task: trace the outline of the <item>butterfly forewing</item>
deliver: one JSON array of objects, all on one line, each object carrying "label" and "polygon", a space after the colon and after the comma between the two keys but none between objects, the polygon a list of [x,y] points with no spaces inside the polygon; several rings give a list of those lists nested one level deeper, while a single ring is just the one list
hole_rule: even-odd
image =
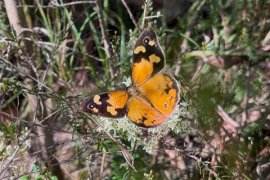
[{"label": "butterfly forewing", "polygon": [[153,29],[149,27],[144,30],[138,39],[138,40],[134,48],[133,56],[132,75],[132,80],[133,84],[139,86],[149,78],[162,70],[165,64],[165,61],[163,53],[159,44],[157,35],[156,34],[153,30]]},{"label": "butterfly forewing", "polygon": [[95,95],[91,97],[82,104],[83,111],[86,112],[97,115],[100,115],[106,117],[117,118],[125,116],[127,109],[126,105],[128,100],[128,95],[126,91],[111,91],[111,92]]}]

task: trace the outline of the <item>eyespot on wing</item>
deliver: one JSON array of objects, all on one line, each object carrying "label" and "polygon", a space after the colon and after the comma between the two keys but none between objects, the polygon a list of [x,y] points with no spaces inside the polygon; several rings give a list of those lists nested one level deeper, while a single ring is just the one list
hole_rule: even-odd
[{"label": "eyespot on wing", "polygon": [[132,83],[138,86],[142,84],[143,82],[149,78],[162,70],[165,64],[165,60],[163,52],[160,46],[158,41],[158,37],[152,28],[148,27],[141,34],[138,39],[134,48],[133,55],[132,76]]},{"label": "eyespot on wing", "polygon": [[126,91],[111,91],[111,92],[99,94],[93,96],[88,99],[84,102],[82,104],[82,108],[83,112],[86,112],[91,114],[103,116],[105,117],[118,118],[125,116],[126,112],[126,106],[128,99],[128,95]]},{"label": "eyespot on wing", "polygon": [[146,97],[153,106],[153,107],[159,111],[164,115],[167,117],[173,112],[180,98],[179,93],[179,87],[175,79],[169,75],[164,73],[159,73],[152,77],[139,87],[139,89],[143,96]]}]

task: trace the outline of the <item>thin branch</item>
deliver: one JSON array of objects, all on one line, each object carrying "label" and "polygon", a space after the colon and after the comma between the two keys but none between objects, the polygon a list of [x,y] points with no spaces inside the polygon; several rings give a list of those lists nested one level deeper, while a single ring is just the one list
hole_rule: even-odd
[{"label": "thin branch", "polygon": [[197,161],[197,163],[199,163],[203,165],[208,171],[216,177],[218,177],[218,175],[214,170],[209,167],[200,159],[193,155],[188,155],[189,157]]},{"label": "thin branch", "polygon": [[112,56],[113,58],[112,52],[109,45],[109,42],[107,34],[105,30],[105,27],[102,14],[102,8],[100,0],[96,0],[97,13],[98,15],[99,25],[101,29],[102,38],[104,46],[104,49],[106,54],[108,58],[109,63],[109,67],[110,75],[113,80],[114,77],[114,72],[112,66]]},{"label": "thin branch", "polygon": [[225,122],[231,125],[235,128],[238,128],[240,126],[238,122],[234,121],[223,109],[219,104],[217,107],[217,111],[216,109],[217,112]]},{"label": "thin branch", "polygon": [[122,2],[128,13],[130,18],[135,26],[139,28],[139,27],[130,9],[125,1],[126,0],[122,0]]},{"label": "thin branch", "polygon": [[161,15],[155,15],[147,16],[143,19],[151,19],[163,17],[163,15],[159,14]]},{"label": "thin branch", "polygon": [[[126,161],[129,166],[135,171],[136,171],[135,167],[133,165],[133,159],[131,155],[129,154],[128,150],[127,150],[122,142],[113,137],[111,133],[105,130],[104,131],[107,135],[108,136],[116,143],[118,144],[121,150],[122,154]],[[103,127],[103,126],[94,119],[90,117],[92,116],[88,115],[90,114],[84,113],[86,116],[95,122],[98,126]]]},{"label": "thin branch", "polygon": [[94,0],[92,1],[79,1],[75,2],[77,1],[68,3],[62,3],[60,4],[56,1],[52,1],[49,3],[49,7],[56,6],[56,7],[60,7],[71,6],[81,4],[93,4],[96,2]]},{"label": "thin branch", "polygon": [[103,152],[102,157],[101,165],[100,170],[100,179],[103,179],[104,166],[106,157],[106,152]]},{"label": "thin branch", "polygon": [[[52,1],[48,4],[50,5],[43,5],[39,7],[43,8],[47,8],[62,7],[71,6],[83,4],[93,4],[96,2],[94,1],[79,1],[67,3],[62,3],[60,4],[56,1]],[[16,7],[22,8],[20,7],[32,8],[36,8],[36,6],[32,5],[17,5]]]},{"label": "thin branch", "polygon": [[14,160],[14,159],[20,148],[20,146],[18,146],[13,152],[11,155],[12,156],[10,156],[6,159],[10,159],[9,160],[0,172],[0,177],[4,172],[10,165]]},{"label": "thin branch", "polygon": [[142,30],[144,28],[146,13],[147,15],[147,5],[148,1],[146,0],[145,0],[144,5],[144,10],[143,14],[142,25],[141,26],[143,27],[139,28]]},{"label": "thin branch", "polygon": [[249,88],[249,85],[250,71],[249,65],[246,65],[248,66],[244,69],[246,69],[245,78],[245,85],[244,96],[243,105],[242,120],[242,124],[241,122],[242,127],[245,127],[246,123],[247,125],[248,115],[248,99],[249,99],[248,95],[249,91],[248,92]]},{"label": "thin branch", "polygon": [[29,137],[30,133],[31,133],[33,128],[32,129],[33,125],[28,131],[24,139],[20,142],[19,143],[18,147],[16,147],[16,148],[10,156],[6,158],[8,161],[4,167],[0,172],[0,178],[1,176],[8,167],[14,162],[15,158],[15,157],[20,149],[22,145]]},{"label": "thin branch", "polygon": [[20,34],[22,29],[22,25],[19,15],[19,13],[16,7],[16,1],[14,0],[4,0],[6,10],[9,22],[10,22],[10,26],[14,29],[17,35],[19,35]]},{"label": "thin branch", "polygon": [[184,36],[184,37],[188,37],[186,38],[184,38],[182,43],[181,44],[180,49],[181,49],[179,54],[176,56],[178,56],[177,60],[178,59],[175,70],[174,75],[177,76],[179,75],[181,69],[181,65],[182,61],[181,58],[181,54],[183,54],[188,48],[188,38],[189,38],[191,34],[191,30],[189,27],[188,32],[187,30]]},{"label": "thin branch", "polygon": [[[59,131],[59,129],[49,128],[48,126],[44,125],[42,125],[42,122],[49,119],[52,116],[59,112],[59,110],[57,110],[55,111],[46,117],[41,120],[39,120],[41,121],[37,123],[28,121],[16,116],[14,116],[2,111],[0,111],[0,114],[2,114],[8,117],[24,123],[31,125],[33,125],[44,128],[48,128],[49,130],[58,131]],[[61,130],[61,132],[69,133],[68,132],[68,131]]]}]

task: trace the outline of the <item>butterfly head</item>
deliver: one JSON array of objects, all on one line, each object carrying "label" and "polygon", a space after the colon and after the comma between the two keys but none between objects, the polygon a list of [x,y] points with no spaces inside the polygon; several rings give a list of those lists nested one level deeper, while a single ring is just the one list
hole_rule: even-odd
[{"label": "butterfly head", "polygon": [[139,96],[141,94],[138,88],[139,87],[133,86],[131,86],[127,88],[127,92],[129,95],[130,96]]}]

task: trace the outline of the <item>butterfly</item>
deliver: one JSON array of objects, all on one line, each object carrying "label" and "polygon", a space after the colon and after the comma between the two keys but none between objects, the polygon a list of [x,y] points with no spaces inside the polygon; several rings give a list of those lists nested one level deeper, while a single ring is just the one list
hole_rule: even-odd
[{"label": "butterfly", "polygon": [[112,118],[118,118],[126,116],[133,123],[141,127],[153,127],[161,124],[167,120],[174,110],[179,101],[179,87],[177,81],[171,76],[163,72],[163,69],[165,65],[165,58],[158,41],[158,37],[152,28],[148,26],[140,35],[135,45],[133,52],[132,72],[131,75],[132,85],[124,90],[117,90],[95,95],[91,97],[82,103],[82,111],[96,115]]}]

